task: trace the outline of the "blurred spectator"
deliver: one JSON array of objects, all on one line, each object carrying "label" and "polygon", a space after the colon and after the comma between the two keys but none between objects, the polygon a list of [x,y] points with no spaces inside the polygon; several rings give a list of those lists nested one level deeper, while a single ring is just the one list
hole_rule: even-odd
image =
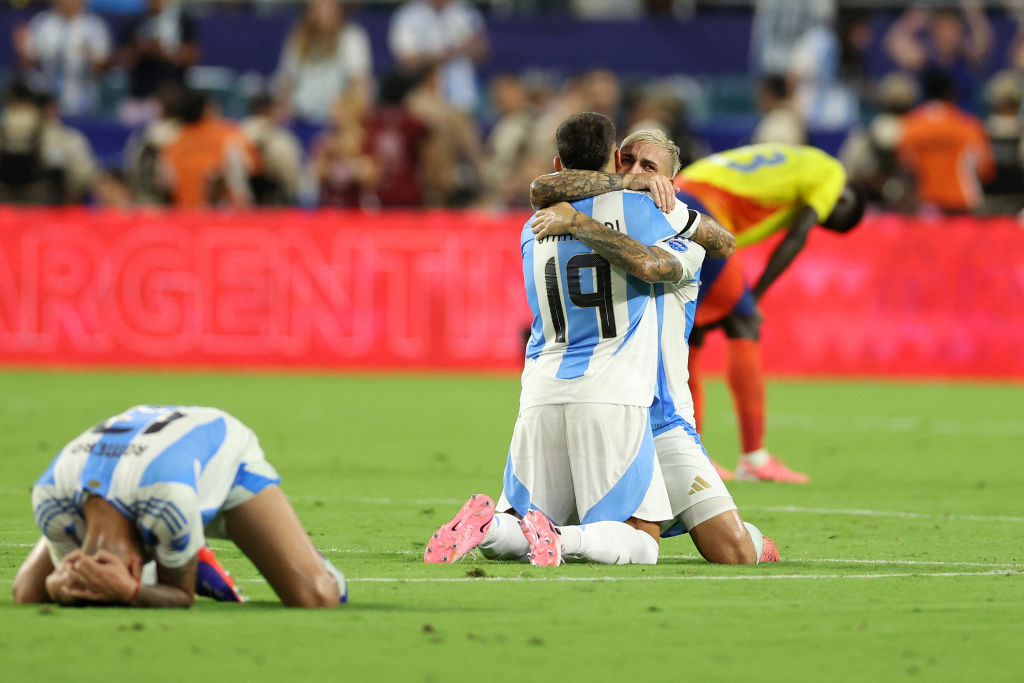
[{"label": "blurred spectator", "polygon": [[621,110],[622,92],[618,76],[613,71],[606,69],[594,69],[585,73],[581,80],[581,85],[585,109],[605,115],[619,127],[622,122]]},{"label": "blurred spectator", "polygon": [[[311,157],[311,165],[319,191],[321,206],[372,209],[381,206],[376,193],[380,171],[377,162],[370,153],[370,141],[364,121],[366,111],[357,100],[342,98],[335,103],[332,120],[327,131],[316,141]],[[396,137],[389,143],[399,147],[403,145]],[[390,149],[381,155],[390,155]]]},{"label": "blurred spectator", "polygon": [[134,204],[131,190],[128,185],[126,177],[122,172],[114,170],[112,171],[102,171],[97,174],[94,184],[93,191],[94,200],[97,205],[102,207],[125,210],[132,208]]},{"label": "blurred spectator", "polygon": [[173,141],[161,149],[161,164],[175,206],[179,208],[194,208],[223,205],[243,207],[251,203],[248,180],[250,170],[253,166],[253,155],[250,145],[236,125],[222,118],[214,105],[203,95],[197,92],[186,92],[178,113],[181,129]]},{"label": "blurred spectator", "polygon": [[710,149],[706,143],[693,133],[688,123],[685,102],[669,89],[662,87],[650,87],[641,92],[629,111],[626,125],[623,132],[627,135],[638,130],[658,129],[664,132],[679,147],[680,166],[684,167],[710,153]]},{"label": "blurred spectator", "polygon": [[875,30],[870,20],[870,14],[866,9],[839,9],[837,25],[839,45],[839,79],[848,86],[859,99],[871,99],[874,84],[869,71],[868,59],[874,40]]},{"label": "blurred spectator", "polygon": [[793,47],[808,30],[815,26],[832,20],[835,14],[835,0],[756,0],[751,39],[752,63],[754,73],[758,75],[778,73],[785,73],[789,67]]},{"label": "blurred spectator", "polygon": [[15,32],[14,43],[19,59],[19,64],[32,88],[37,91],[52,93],[57,97],[61,114],[76,115],[90,113],[95,110],[97,103],[97,77],[108,65],[111,49],[109,31],[101,18],[85,11],[83,0],[53,0],[53,8],[39,13],[28,24]]},{"label": "blurred spectator", "polygon": [[81,203],[92,190],[97,171],[97,167],[91,145],[86,137],[79,131],[62,123],[59,117],[55,99],[49,95],[43,95],[38,99],[43,122],[41,152],[41,162],[52,193],[51,203],[64,204]]},{"label": "blurred spectator", "polygon": [[754,130],[751,140],[754,144],[771,142],[776,143],[798,145],[806,143],[807,137],[805,124],[791,102],[788,82],[782,75],[772,74],[763,77],[757,90],[757,105],[762,117]]},{"label": "blurred spectator", "polygon": [[302,175],[302,147],[297,137],[280,123],[282,116],[279,105],[268,95],[260,95],[253,99],[248,117],[241,122],[241,129],[255,152],[254,172],[250,177],[250,185],[255,205],[289,205],[297,203]]},{"label": "blurred spectator", "polygon": [[557,153],[555,142],[555,134],[559,125],[571,115],[581,111],[586,111],[587,100],[579,78],[570,77],[564,80],[559,91],[553,94],[548,91],[537,90],[543,94],[542,100],[538,102],[539,114],[536,131],[527,162],[531,167],[539,169],[539,174],[551,172],[553,160]]},{"label": "blurred spectator", "polygon": [[497,120],[487,140],[488,161],[485,166],[483,179],[486,190],[485,204],[492,206],[525,208],[528,204],[528,196],[523,190],[534,177],[524,178],[522,172],[532,141],[536,125],[536,114],[531,110],[526,90],[519,78],[512,74],[503,74],[494,78],[490,83],[491,101]]},{"label": "blurred spectator", "polygon": [[1008,49],[1005,61],[1005,65],[1024,77],[1024,0],[1004,0],[1008,13],[1013,19],[1016,24],[1016,31]]},{"label": "blurred spectator", "polygon": [[847,128],[858,118],[858,104],[854,93],[840,78],[840,44],[836,34],[833,17],[823,17],[815,24],[806,30],[793,47],[787,73],[793,85],[793,104],[809,128],[816,129],[830,129]]},{"label": "blurred spectator", "polygon": [[878,104],[880,111],[871,120],[866,128],[858,127],[852,130],[840,149],[839,157],[847,171],[849,179],[864,189],[870,202],[895,210],[908,211],[913,208],[913,180],[899,162],[897,151],[902,134],[904,115],[912,109],[918,98],[917,82],[911,75],[901,72],[894,72],[885,76],[878,85]]},{"label": "blurred spectator", "polygon": [[195,20],[182,10],[178,0],[148,0],[145,12],[132,20],[121,34],[120,58],[129,78],[129,95],[121,105],[121,119],[129,126],[155,119],[159,114],[159,104],[155,95],[162,84],[169,82],[183,85],[185,70],[199,61],[198,29]]},{"label": "blurred spectator", "polygon": [[995,176],[985,185],[986,205],[986,214],[1016,214],[1024,210],[1024,136],[1022,132],[1021,107],[1024,97],[1020,75],[1008,70],[996,74],[986,87],[986,98],[990,107],[990,113],[984,123],[992,145],[995,164]]},{"label": "blurred spectator", "polygon": [[918,201],[950,214],[978,211],[981,207],[983,198],[980,182],[990,179],[994,172],[992,150],[983,125],[979,119],[957,107],[953,82],[949,75],[941,71],[929,70],[924,77],[925,102],[905,116],[902,136],[898,148],[900,157],[916,177]]},{"label": "blurred spectator", "polygon": [[24,204],[50,203],[52,196],[44,171],[42,159],[42,139],[44,123],[35,95],[24,83],[14,82],[5,90],[4,105],[0,118],[0,202]]},{"label": "blurred spectator", "polygon": [[275,78],[281,99],[290,105],[291,109],[298,118],[317,124],[327,122],[331,115],[334,102],[341,96],[357,96],[368,100],[371,83],[372,60],[368,35],[362,27],[347,21],[341,3],[337,0],[311,0],[302,17],[292,30],[285,43]]},{"label": "blurred spectator", "polygon": [[627,20],[641,19],[645,13],[645,3],[640,0],[570,0],[570,6],[574,16],[584,20],[606,21]]},{"label": "blurred spectator", "polygon": [[428,127],[430,134],[423,148],[424,163],[429,170],[421,179],[424,192],[424,202],[429,206],[463,206],[474,199],[479,190],[478,183],[483,171],[484,156],[479,132],[474,119],[465,115],[448,104],[443,97],[441,82],[441,70],[435,65],[422,68],[417,75],[417,83],[406,97],[405,106],[412,115]]},{"label": "blurred spectator", "polygon": [[951,76],[961,107],[969,109],[982,71],[992,51],[992,28],[985,14],[983,3],[973,0],[962,0],[962,12],[949,8],[933,10],[922,4],[913,5],[893,24],[885,38],[885,47],[890,57],[900,68],[920,73],[930,69],[943,70]]},{"label": "blurred spectator", "polygon": [[137,134],[129,138],[125,151],[125,182],[135,203],[147,206],[167,205],[171,203],[170,190],[161,171],[162,149],[176,140],[181,130],[180,110],[186,93],[183,87],[167,82],[157,91],[156,98],[160,107],[160,117],[149,123]]},{"label": "blurred spectator", "polygon": [[389,46],[400,68],[410,72],[431,65],[439,65],[441,69],[441,85],[444,98],[450,105],[463,112],[474,113],[478,104],[478,92],[476,64],[484,58],[488,50],[486,28],[479,12],[470,4],[462,0],[409,0],[393,14],[389,29]]},{"label": "blurred spectator", "polygon": [[14,203],[55,205],[81,202],[91,189],[96,167],[89,142],[80,132],[64,125],[59,119],[54,98],[48,95],[38,96],[22,82],[15,81],[5,92],[3,113],[0,117],[0,201]]},{"label": "blurred spectator", "polygon": [[367,150],[374,160],[379,171],[376,194],[380,207],[422,207],[424,200],[424,182],[432,172],[426,162],[425,150],[430,138],[430,129],[411,112],[408,106],[408,95],[424,76],[434,70],[428,69],[412,74],[397,72],[392,74],[382,83],[378,106],[373,109],[366,123]]}]

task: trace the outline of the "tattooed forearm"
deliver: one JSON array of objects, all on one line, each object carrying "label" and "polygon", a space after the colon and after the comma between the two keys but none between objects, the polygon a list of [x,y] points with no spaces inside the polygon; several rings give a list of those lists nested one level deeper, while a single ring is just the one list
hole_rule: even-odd
[{"label": "tattooed forearm", "polygon": [[648,282],[676,282],[681,279],[683,272],[682,264],[662,249],[646,246],[628,235],[617,231],[577,211],[570,224],[573,235],[586,244],[612,264],[637,277]]},{"label": "tattooed forearm", "polygon": [[574,201],[613,191],[625,189],[624,175],[603,172],[566,169],[560,172],[544,175],[537,178],[531,184],[531,203],[535,209],[543,208],[561,201]]},{"label": "tattooed forearm", "polygon": [[700,222],[696,230],[690,239],[694,242],[704,247],[709,257],[728,257],[736,251],[736,241],[735,236],[709,216],[705,214],[701,214]]}]

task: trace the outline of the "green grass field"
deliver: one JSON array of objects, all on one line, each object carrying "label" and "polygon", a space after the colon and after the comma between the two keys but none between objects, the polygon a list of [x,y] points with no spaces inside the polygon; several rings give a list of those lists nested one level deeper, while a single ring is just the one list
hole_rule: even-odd
[{"label": "green grass field", "polygon": [[[1024,447],[1024,386],[773,381],[769,389],[769,446],[793,467],[813,474],[809,487],[737,482],[731,487],[742,514],[778,542],[784,561],[776,565],[733,568],[706,565],[685,536],[664,541],[658,567],[565,566],[549,569],[468,559],[456,566],[423,565],[423,543],[475,491],[497,495],[518,397],[518,378],[5,372],[0,373],[0,672],[2,680],[273,680],[518,681],[753,680],[805,681],[1024,681]],[[350,577],[350,604],[334,611],[286,610],[231,544],[214,544],[253,601],[246,605],[225,605],[202,599],[189,612],[13,606],[9,594],[14,573],[35,538],[28,489],[63,443],[100,419],[139,402],[208,404],[229,410],[255,429],[315,543]],[[718,461],[733,467],[738,447],[725,389],[710,385],[705,443]]]}]

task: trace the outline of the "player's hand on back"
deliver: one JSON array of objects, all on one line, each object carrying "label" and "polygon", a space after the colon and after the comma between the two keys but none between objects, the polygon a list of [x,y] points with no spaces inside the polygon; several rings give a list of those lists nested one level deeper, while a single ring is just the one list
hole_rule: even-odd
[{"label": "player's hand on back", "polygon": [[670,179],[658,173],[650,172],[636,174],[628,174],[628,189],[639,191],[648,191],[658,208],[666,213],[670,213],[675,206],[676,198],[675,187]]},{"label": "player's hand on back", "polygon": [[531,221],[532,231],[538,240],[550,236],[569,234],[573,226],[573,222],[577,212],[568,202],[560,202],[537,212]]}]

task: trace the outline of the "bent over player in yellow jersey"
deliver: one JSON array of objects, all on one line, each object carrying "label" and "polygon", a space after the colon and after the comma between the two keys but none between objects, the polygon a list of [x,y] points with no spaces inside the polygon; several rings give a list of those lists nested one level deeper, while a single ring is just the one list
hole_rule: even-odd
[{"label": "bent over player in yellow jersey", "polygon": [[[847,232],[859,222],[864,210],[863,196],[847,183],[846,173],[838,160],[813,147],[777,144],[760,144],[733,149],[706,157],[681,170],[674,181],[685,203],[712,216],[736,236],[738,249],[754,244],[785,230],[786,234],[771,255],[761,275],[751,289],[745,281],[738,255],[725,259],[706,259],[702,271],[694,326],[690,336],[689,381],[695,405],[698,432],[703,410],[703,397],[699,367],[704,338],[709,331],[720,326],[727,336],[727,377],[737,415],[742,451],[736,474],[737,478],[804,483],[809,480],[806,475],[790,470],[764,448],[764,384],[759,337],[761,318],[757,303],[767,289],[785,270],[804,246],[810,229],[816,224],[837,232]],[[730,472],[718,467],[724,478],[731,478]]]}]

